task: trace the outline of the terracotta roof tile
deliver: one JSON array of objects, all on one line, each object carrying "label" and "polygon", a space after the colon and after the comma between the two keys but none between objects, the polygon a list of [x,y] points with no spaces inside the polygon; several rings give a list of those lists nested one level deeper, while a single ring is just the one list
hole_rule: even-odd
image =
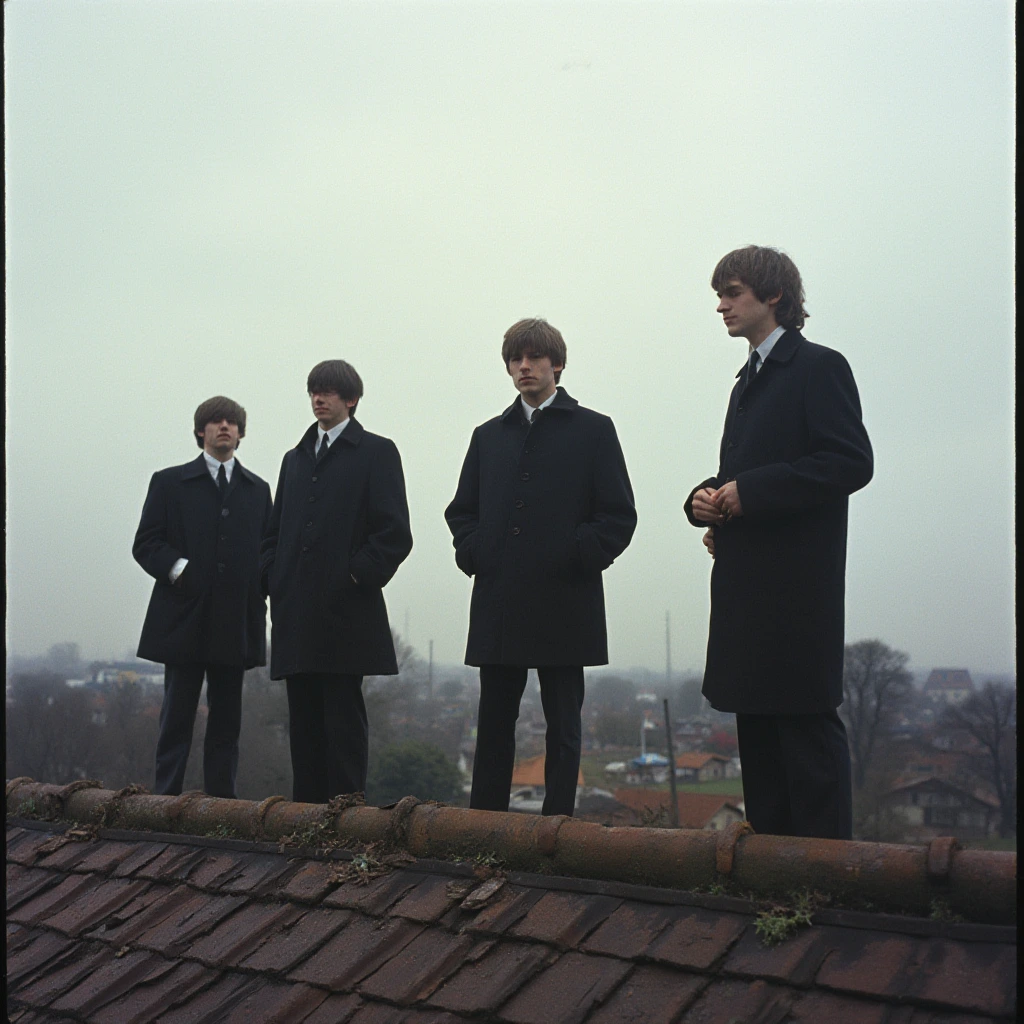
[{"label": "terracotta roof tile", "polygon": [[883,933],[825,928],[821,937],[829,946],[829,952],[816,977],[817,984],[827,988],[859,994],[892,999],[901,999],[908,988],[909,976],[919,952],[920,940]]},{"label": "terracotta roof tile", "polygon": [[126,877],[132,875],[142,867],[152,861],[166,849],[167,844],[154,842],[143,842],[135,845],[134,852],[118,864],[113,871],[114,877]]},{"label": "terracotta roof tile", "polygon": [[649,947],[646,955],[657,961],[679,967],[701,970],[707,970],[726,953],[749,925],[749,919],[739,914],[719,913],[698,909],[678,917]]},{"label": "terracotta roof tile", "polygon": [[584,1020],[595,1005],[603,1001],[632,969],[632,964],[605,957],[588,956],[573,952],[565,954],[533,980],[500,1010],[500,1018],[514,1024],[578,1024]]},{"label": "terracotta roof tile", "polygon": [[401,919],[389,919],[382,923],[365,917],[357,917],[308,960],[302,963],[289,974],[290,978],[339,991],[349,990],[397,954],[423,930],[423,926]]},{"label": "terracotta roof tile", "polygon": [[993,1016],[1011,1016],[1016,1006],[1017,952],[1002,946],[983,943],[957,943],[942,939],[931,939],[921,953],[906,989],[906,998]]},{"label": "terracotta roof tile", "polygon": [[217,889],[220,883],[238,871],[245,858],[245,854],[234,851],[204,850],[202,856],[188,863],[188,871],[185,877],[192,886],[206,890]]},{"label": "terracotta roof tile", "polygon": [[102,874],[109,873],[133,855],[138,849],[138,844],[108,840],[101,842],[94,842],[87,844],[86,854],[75,866],[75,871]]},{"label": "terracotta roof tile", "polygon": [[113,913],[88,934],[90,938],[95,938],[118,945],[131,941],[157,924],[190,899],[193,894],[186,888],[170,888],[153,886]]},{"label": "terracotta roof tile", "polygon": [[349,1024],[351,1016],[361,1004],[361,1000],[356,994],[334,994],[328,996],[326,1000],[304,1020],[301,1024]]},{"label": "terracotta roof tile", "polygon": [[621,904],[621,900],[605,897],[580,894],[549,892],[536,902],[522,920],[510,930],[512,935],[552,944],[561,949],[574,948],[582,939],[610,916]]},{"label": "terracotta roof tile", "polygon": [[47,932],[28,933],[28,941],[21,945],[14,952],[8,947],[6,966],[6,979],[8,984],[12,985],[24,977],[32,974],[39,968],[57,959],[70,950],[75,945],[70,939]]},{"label": "terracotta roof tile", "polygon": [[672,1024],[682,1009],[694,1001],[709,982],[707,978],[696,975],[681,975],[676,971],[654,966],[644,966],[637,969],[618,989],[611,998],[588,1019],[589,1024]]},{"label": "terracotta roof tile", "polygon": [[[909,1024],[909,1022],[897,1022],[889,1004],[839,998],[832,994],[817,990],[798,998],[790,1010],[790,1016],[786,1019],[788,1024],[824,1024],[829,1021],[845,1024]],[[942,1017],[943,1024],[955,1024],[950,1018]],[[933,1024],[940,1024],[937,1019]]]},{"label": "terracotta roof tile", "polygon": [[554,960],[557,955],[540,945],[520,943],[502,943],[477,962],[465,966],[429,998],[429,1004],[454,1012],[473,1014],[493,1012],[527,982],[538,969]]},{"label": "terracotta roof tile", "polygon": [[[793,1000],[789,990],[768,985],[763,981],[759,980],[751,983],[738,981],[721,981],[707,987],[680,1019],[680,1024],[723,1024],[727,1022],[756,1022],[760,1024],[781,1024],[787,1017],[787,1011]],[[848,1024],[846,1017],[834,1018],[834,1024]],[[826,1024],[826,1018],[818,1023]]]},{"label": "terracotta roof tile", "polygon": [[251,854],[241,860],[234,870],[218,880],[217,887],[222,892],[236,894],[245,894],[254,897],[262,896],[294,873],[298,866],[278,855],[260,854]]},{"label": "terracotta roof tile", "polygon": [[161,959],[151,952],[140,950],[128,953],[124,956],[107,959],[96,969],[92,971],[74,987],[66,991],[49,1006],[52,1010],[71,1012],[84,1016],[123,995],[150,974]]},{"label": "terracotta roof tile", "polygon": [[308,911],[296,920],[283,925],[240,965],[243,969],[257,971],[269,971],[283,974],[310,956],[341,929],[351,918],[351,912],[343,910],[316,909]]},{"label": "terracotta roof tile", "polygon": [[764,944],[752,926],[746,932],[730,953],[722,967],[723,973],[749,978],[760,978],[771,981],[787,982],[791,985],[805,987],[810,985],[829,950],[819,928],[805,928],[778,945],[769,947]]},{"label": "terracotta roof tile", "polygon": [[529,911],[544,895],[543,891],[506,886],[496,900],[478,912],[474,918],[465,925],[464,930],[499,935],[525,916]]},{"label": "terracotta roof tile", "polygon": [[581,947],[584,951],[607,954],[626,959],[643,956],[656,938],[667,929],[673,918],[671,908],[633,902],[628,902],[619,907],[615,912]]},{"label": "terracotta roof tile", "polygon": [[[202,862],[206,851],[185,845],[174,844],[168,845],[155,857],[131,872],[136,877],[157,881],[162,880],[169,882],[186,880],[193,868]],[[122,872],[128,866],[123,863],[120,867],[118,873]]]},{"label": "terracotta roof tile", "polygon": [[104,880],[90,888],[56,914],[40,920],[47,927],[74,937],[92,927],[101,920],[119,909],[147,889],[148,883],[141,881],[115,880]]},{"label": "terracotta roof tile", "polygon": [[33,924],[49,916],[57,913],[73,901],[87,894],[95,888],[95,881],[88,876],[78,876],[72,875],[66,877],[57,884],[35,896],[15,909],[8,912],[8,919],[23,924]]},{"label": "terracotta roof tile", "polygon": [[19,828],[8,833],[7,860],[23,865],[30,865],[35,862],[39,848],[51,839],[52,835],[47,832],[23,829]]},{"label": "terracotta roof tile", "polygon": [[338,884],[332,880],[334,865],[316,861],[303,864],[287,883],[278,890],[278,895],[282,898],[303,903],[317,903]]},{"label": "terracotta roof tile", "polygon": [[6,878],[6,897],[8,911],[31,898],[42,891],[60,882],[62,877],[58,874],[38,869],[25,867],[16,863],[7,865]]},{"label": "terracotta roof tile", "polygon": [[67,991],[98,968],[113,958],[113,951],[100,945],[85,948],[78,946],[71,949],[56,962],[49,963],[44,967],[24,976],[21,984],[12,987],[7,995],[16,995],[18,1001],[34,1007],[44,1007]]},{"label": "terracotta roof tile", "polygon": [[211,985],[218,976],[197,964],[167,962],[165,970],[155,970],[134,989],[95,1012],[89,1019],[97,1024],[150,1024],[164,1011],[181,1004],[187,1003],[194,994]]},{"label": "terracotta roof tile", "polygon": [[41,849],[35,862],[36,866],[49,870],[60,871],[71,870],[92,851],[89,843],[66,840],[52,852],[46,853]]},{"label": "terracotta roof tile", "polygon": [[183,902],[152,928],[138,935],[135,941],[143,947],[156,950],[169,957],[176,957],[221,921],[240,907],[245,901],[245,897],[235,896],[216,897],[201,893],[189,893],[190,898]]},{"label": "terracotta roof tile", "polygon": [[234,974],[223,974],[213,984],[199,992],[195,997],[159,1016],[160,1024],[213,1024],[264,984],[259,977]]},{"label": "terracotta roof tile", "polygon": [[448,889],[451,879],[443,877],[427,876],[415,888],[408,892],[392,907],[390,912],[397,916],[424,923],[431,923],[441,918],[455,902],[457,897],[449,896]]},{"label": "terracotta roof tile", "polygon": [[305,985],[290,985],[273,982],[268,982],[259,987],[233,1009],[223,1020],[225,1024],[287,1024],[303,1020],[323,1003],[328,996],[328,992]]},{"label": "terracotta roof tile", "polygon": [[445,980],[458,969],[477,940],[470,935],[456,936],[439,930],[426,930],[419,935],[359,986],[360,993],[367,996],[408,1004],[425,999]]},{"label": "terracotta roof tile", "polygon": [[324,898],[323,903],[327,906],[356,909],[363,913],[378,915],[383,913],[392,905],[424,879],[424,875],[411,872],[392,872],[363,885],[355,881],[344,884]]},{"label": "terracotta roof tile", "polygon": [[208,934],[190,946],[187,951],[187,957],[197,959],[210,966],[226,967],[236,965],[251,954],[277,932],[280,927],[286,927],[302,915],[302,911],[287,904],[266,904],[252,903],[243,907],[223,920]]}]

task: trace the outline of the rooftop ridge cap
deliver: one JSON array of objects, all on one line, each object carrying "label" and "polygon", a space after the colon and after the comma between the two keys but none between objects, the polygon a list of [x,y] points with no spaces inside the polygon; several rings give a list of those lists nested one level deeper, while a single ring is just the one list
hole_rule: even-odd
[{"label": "rooftop ridge cap", "polygon": [[608,827],[571,818],[476,810],[402,801],[404,808],[350,807],[332,815],[327,806],[278,800],[242,801],[192,794],[188,800],[135,791],[64,787],[18,778],[7,785],[7,813],[65,818],[77,822],[202,836],[219,827],[229,827],[238,839],[279,840],[310,826],[329,823],[340,840],[400,846],[415,856],[443,859],[491,854],[508,869],[691,890],[727,884],[755,894],[775,895],[805,888],[872,903],[880,909],[930,913],[936,900],[969,920],[996,925],[1016,921],[1016,853],[960,849],[948,836],[933,841],[931,847],[758,835],[743,821],[723,831]]}]

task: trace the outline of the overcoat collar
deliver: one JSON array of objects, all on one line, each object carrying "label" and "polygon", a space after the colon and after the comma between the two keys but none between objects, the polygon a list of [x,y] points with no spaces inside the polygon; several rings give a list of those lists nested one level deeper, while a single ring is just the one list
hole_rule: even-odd
[{"label": "overcoat collar", "polygon": [[[572,412],[577,408],[579,403],[574,399],[561,387],[557,387],[555,397],[550,406],[546,408],[545,412],[555,411]],[[514,414],[521,414],[521,400],[518,395],[513,403],[502,413],[500,418],[505,422]]]},{"label": "overcoat collar", "polygon": [[[196,459],[184,465],[181,476],[183,480],[206,477],[211,477],[202,452]],[[240,475],[251,482],[255,481],[255,476],[241,464],[236,455],[235,460],[235,469],[240,471]],[[232,484],[235,479],[233,471],[232,476]]]},{"label": "overcoat collar", "polygon": [[[793,329],[788,329],[779,338],[772,348],[765,361],[765,365],[776,362],[782,364],[789,362],[799,347],[805,340],[799,330]],[[748,362],[744,363],[736,374],[737,378],[746,373],[749,358],[748,354]]]},{"label": "overcoat collar", "polygon": [[[346,443],[352,446],[356,446],[360,443],[365,430],[355,418],[350,415],[350,423],[338,436],[337,441]],[[317,442],[319,423],[313,423],[304,434],[297,445],[297,449],[305,451],[308,456],[315,461],[316,456],[315,447]],[[324,458],[329,458],[334,445],[333,444]]]}]

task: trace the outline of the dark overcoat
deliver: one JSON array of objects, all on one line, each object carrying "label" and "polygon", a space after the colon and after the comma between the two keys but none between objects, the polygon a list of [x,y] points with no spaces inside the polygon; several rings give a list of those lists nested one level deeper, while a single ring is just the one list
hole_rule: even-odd
[{"label": "dark overcoat", "polygon": [[300,673],[329,673],[363,675],[397,674],[396,657],[382,590],[411,550],[412,541],[401,459],[393,441],[367,431],[353,418],[317,464],[314,449],[319,428],[314,423],[283,459],[270,524],[263,542],[261,570],[271,603],[271,676],[277,679]]},{"label": "dark overcoat", "polygon": [[[134,558],[155,581],[138,648],[140,658],[166,664],[205,663],[249,668],[266,663],[266,603],[260,587],[260,540],[270,519],[272,505],[269,484],[236,461],[224,504],[202,454],[191,462],[159,471],[152,476],[133,547]],[[169,572],[180,557],[189,561],[175,584],[170,583]]]},{"label": "dark overcoat", "polygon": [[703,692],[712,707],[722,711],[755,714],[806,714],[826,712],[841,705],[848,495],[869,483],[873,472],[872,449],[862,421],[858,391],[848,363],[840,353],[808,341],[795,329],[781,335],[755,378],[746,386],[746,366],[740,372],[730,398],[721,445],[718,473],[695,488],[683,506],[692,525],[707,528],[692,516],[692,497],[697,490],[735,480],[743,514],[714,529],[715,558],[711,576],[711,616]]},{"label": "dark overcoat", "polygon": [[604,665],[608,660],[602,573],[629,544],[638,519],[624,459],[611,418],[580,406],[560,387],[555,400],[528,425],[518,398],[503,414],[475,428],[454,498],[444,513],[452,534],[457,566],[474,578],[466,661],[470,665]]}]

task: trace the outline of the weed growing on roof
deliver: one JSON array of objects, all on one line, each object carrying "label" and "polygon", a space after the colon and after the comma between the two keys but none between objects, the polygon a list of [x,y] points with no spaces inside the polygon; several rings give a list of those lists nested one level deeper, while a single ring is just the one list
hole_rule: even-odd
[{"label": "weed growing on roof", "polygon": [[30,798],[22,802],[16,811],[8,811],[6,817],[17,817],[29,819],[34,819],[40,817],[39,811],[34,798]]},{"label": "weed growing on roof", "polygon": [[816,908],[816,903],[820,901],[815,894],[806,891],[792,895],[793,905],[777,904],[759,914],[755,922],[755,931],[766,946],[776,945],[792,935],[801,927],[810,926],[812,914]]},{"label": "weed growing on roof", "polygon": [[225,823],[221,822],[207,830],[205,834],[210,837],[217,838],[237,838],[239,834],[236,828]]},{"label": "weed growing on roof", "polygon": [[404,865],[415,862],[415,857],[403,851],[387,853],[381,847],[379,843],[371,843],[363,851],[353,855],[350,861],[338,863],[331,871],[331,881],[343,884],[350,882],[363,885]]},{"label": "weed growing on roof", "polygon": [[934,898],[930,904],[930,920],[956,923],[963,922],[965,919],[960,915],[953,912],[947,900],[940,898]]}]

